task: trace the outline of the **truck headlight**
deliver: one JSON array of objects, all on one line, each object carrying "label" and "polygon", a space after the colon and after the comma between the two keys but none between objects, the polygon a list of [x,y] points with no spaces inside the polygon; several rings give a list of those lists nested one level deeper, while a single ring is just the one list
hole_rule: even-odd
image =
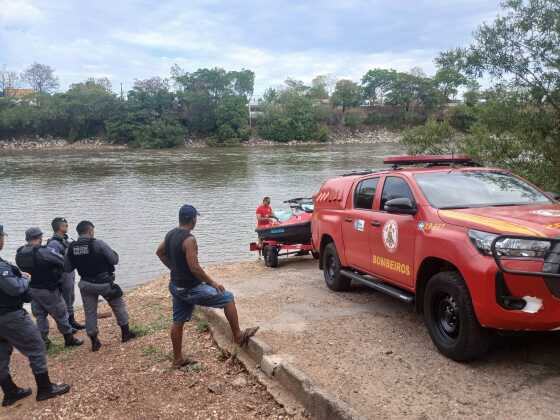
[{"label": "truck headlight", "polygon": [[[542,241],[531,239],[510,238],[506,237],[496,243],[496,251],[499,256],[511,257],[544,258],[546,254],[549,250],[551,245],[550,241]],[[471,229],[468,232],[469,237],[474,246],[478,249],[481,254],[491,256],[491,246],[493,242],[499,235]]]}]

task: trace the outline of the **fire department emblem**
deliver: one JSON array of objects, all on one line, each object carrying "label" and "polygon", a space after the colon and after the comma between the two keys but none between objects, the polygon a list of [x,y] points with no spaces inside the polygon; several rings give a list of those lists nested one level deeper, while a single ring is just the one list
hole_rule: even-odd
[{"label": "fire department emblem", "polygon": [[398,245],[398,225],[395,220],[390,220],[384,224],[382,235],[383,233],[383,241],[386,248],[389,252],[396,252]]},{"label": "fire department emblem", "polygon": [[550,217],[560,217],[560,210],[536,210],[531,213],[541,216]]}]

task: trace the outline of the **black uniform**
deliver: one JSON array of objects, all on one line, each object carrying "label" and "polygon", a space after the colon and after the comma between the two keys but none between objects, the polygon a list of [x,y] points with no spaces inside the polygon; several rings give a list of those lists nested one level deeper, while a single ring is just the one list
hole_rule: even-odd
[{"label": "black uniform", "polygon": [[48,343],[49,325],[47,316],[51,315],[55,321],[60,332],[66,337],[72,334],[73,330],[69,323],[68,314],[65,303],[60,292],[60,283],[61,275],[64,270],[64,258],[57,252],[45,246],[38,246],[26,245],[17,249],[16,262],[21,270],[31,274],[30,291],[32,299],[31,310],[37,321],[37,325],[44,340]]}]

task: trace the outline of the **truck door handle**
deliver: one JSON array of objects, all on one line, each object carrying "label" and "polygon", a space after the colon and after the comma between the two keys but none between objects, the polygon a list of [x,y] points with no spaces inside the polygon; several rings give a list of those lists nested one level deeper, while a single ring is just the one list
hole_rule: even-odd
[{"label": "truck door handle", "polygon": [[347,222],[351,222],[354,220],[352,218],[348,217],[346,217],[345,220]]},{"label": "truck door handle", "polygon": [[379,227],[381,226],[381,222],[377,221],[372,221],[371,224],[373,227]]}]

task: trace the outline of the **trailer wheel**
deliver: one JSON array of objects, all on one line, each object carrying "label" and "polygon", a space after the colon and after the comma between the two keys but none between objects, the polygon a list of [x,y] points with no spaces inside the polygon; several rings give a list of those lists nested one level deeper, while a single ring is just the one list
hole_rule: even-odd
[{"label": "trailer wheel", "polygon": [[462,362],[470,361],[480,357],[488,351],[491,341],[491,332],[480,325],[476,317],[469,292],[462,278],[458,272],[449,271],[436,274],[428,282],[424,297],[424,314],[425,322],[433,342],[441,353],[455,361]]},{"label": "trailer wheel", "polygon": [[341,275],[340,273],[341,265],[334,243],[329,243],[325,248],[323,254],[323,268],[324,278],[328,288],[334,291],[344,291],[349,290],[351,283],[350,279]]},{"label": "trailer wheel", "polygon": [[274,268],[278,267],[278,256],[279,252],[278,248],[277,248],[273,246],[266,246],[264,250],[264,258],[266,267],[270,267]]}]

